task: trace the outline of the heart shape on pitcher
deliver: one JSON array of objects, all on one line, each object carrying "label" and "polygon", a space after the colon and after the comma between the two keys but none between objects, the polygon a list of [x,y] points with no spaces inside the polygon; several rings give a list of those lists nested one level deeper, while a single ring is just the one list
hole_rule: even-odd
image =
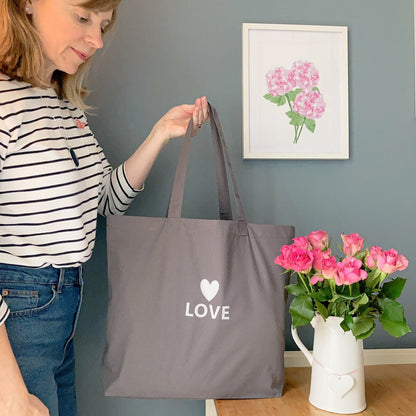
[{"label": "heart shape on pitcher", "polygon": [[212,280],[214,281],[210,282],[206,279],[202,279],[200,285],[201,291],[203,295],[208,301],[209,303],[216,296],[219,290],[219,282],[216,280]]},{"label": "heart shape on pitcher", "polygon": [[338,398],[342,398],[348,393],[349,393],[354,386],[356,380],[350,375],[328,375],[328,384],[332,391],[337,394]]}]

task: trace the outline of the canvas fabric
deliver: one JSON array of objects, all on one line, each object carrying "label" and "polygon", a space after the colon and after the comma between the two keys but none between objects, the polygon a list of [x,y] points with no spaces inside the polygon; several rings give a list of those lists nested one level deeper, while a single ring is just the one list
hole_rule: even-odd
[{"label": "canvas fabric", "polygon": [[[191,122],[185,137],[171,193],[167,215],[161,218],[125,216],[112,216],[107,218],[107,236],[109,295],[106,346],[103,358],[103,377],[106,395],[122,397],[202,399],[279,397],[282,393],[284,378],[283,358],[285,343],[285,285],[287,281],[282,268],[274,264],[274,260],[282,245],[290,244],[294,236],[294,226],[253,224],[246,221],[218,115],[214,107],[210,105],[211,133],[215,156],[219,202],[219,220],[182,218],[182,203],[190,144]],[[236,214],[233,215],[227,177],[227,170],[233,186]]]}]

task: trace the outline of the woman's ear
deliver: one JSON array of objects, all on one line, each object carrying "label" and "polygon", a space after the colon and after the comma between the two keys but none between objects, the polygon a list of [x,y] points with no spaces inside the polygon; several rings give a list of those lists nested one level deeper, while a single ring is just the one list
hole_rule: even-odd
[{"label": "woman's ear", "polygon": [[30,1],[27,1],[25,5],[25,10],[26,14],[31,14],[33,13],[32,4]]}]

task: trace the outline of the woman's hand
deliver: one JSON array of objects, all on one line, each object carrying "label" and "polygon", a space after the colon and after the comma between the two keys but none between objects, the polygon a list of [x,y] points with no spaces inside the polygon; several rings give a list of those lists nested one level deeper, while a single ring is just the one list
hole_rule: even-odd
[{"label": "woman's hand", "polygon": [[193,127],[192,136],[195,136],[204,122],[209,118],[209,112],[206,97],[197,98],[194,105],[181,105],[173,108],[166,113],[155,125],[147,138],[130,158],[125,163],[125,171],[130,185],[135,189],[141,189],[157,157],[162,149],[171,139],[184,136],[191,117],[193,121]]},{"label": "woman's hand", "polygon": [[11,403],[9,408],[3,407],[0,411],[0,416],[50,416],[49,410],[46,407],[37,397],[31,394],[28,394],[25,399],[26,400],[21,401],[17,399]]},{"label": "woman's hand", "polygon": [[196,99],[194,106],[186,104],[174,107],[167,112],[156,124],[152,132],[154,136],[158,136],[163,139],[166,144],[170,139],[184,136],[186,132],[191,116],[193,120],[193,126],[192,137],[196,135],[204,122],[208,120],[209,116],[208,106],[206,96]]},{"label": "woman's hand", "polygon": [[35,396],[29,393],[27,389],[12,350],[4,323],[0,327],[0,416],[49,416],[49,412],[45,405]]},{"label": "woman's hand", "polygon": [[43,403],[35,396],[31,394],[29,394],[29,413],[26,414],[32,416],[48,416],[50,415],[49,411]]}]

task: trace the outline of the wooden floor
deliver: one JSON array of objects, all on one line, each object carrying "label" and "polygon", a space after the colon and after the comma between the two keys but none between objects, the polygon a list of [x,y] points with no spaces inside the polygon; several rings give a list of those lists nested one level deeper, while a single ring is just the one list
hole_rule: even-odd
[{"label": "wooden floor", "polygon": [[[416,415],[416,364],[402,364],[400,365],[377,365],[365,367],[367,409],[356,415],[369,416],[409,416]],[[242,400],[215,400],[218,416],[327,416],[332,414],[316,408],[308,402],[311,367],[299,367],[297,368],[286,368],[286,379],[284,391],[282,398],[268,399]]]}]

